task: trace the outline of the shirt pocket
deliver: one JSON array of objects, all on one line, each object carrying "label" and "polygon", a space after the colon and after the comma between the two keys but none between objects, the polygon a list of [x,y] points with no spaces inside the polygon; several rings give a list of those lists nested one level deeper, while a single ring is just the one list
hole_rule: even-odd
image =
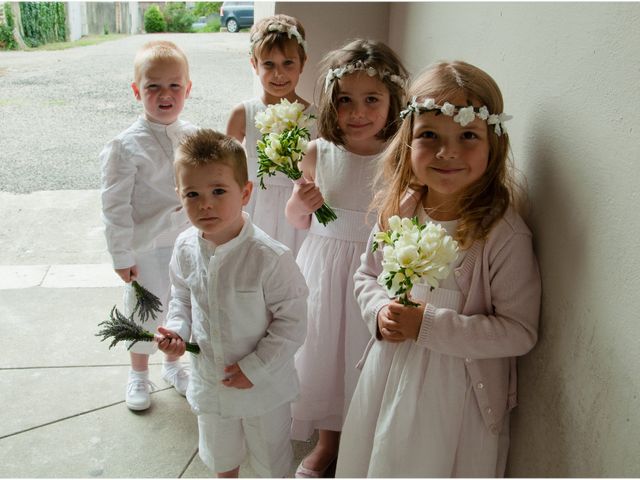
[{"label": "shirt pocket", "polygon": [[261,291],[236,290],[230,296],[229,302],[226,309],[229,321],[229,330],[231,338],[234,342],[238,342],[247,348],[252,347],[265,335],[269,322],[268,314],[263,294]]}]

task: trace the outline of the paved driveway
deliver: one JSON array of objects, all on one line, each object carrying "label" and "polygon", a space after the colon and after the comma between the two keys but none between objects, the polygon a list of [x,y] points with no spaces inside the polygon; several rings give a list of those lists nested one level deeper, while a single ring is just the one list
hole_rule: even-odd
[{"label": "paved driveway", "polygon": [[215,33],[211,34],[171,34],[139,35],[91,46],[58,51],[28,52],[0,52],[0,192],[27,193],[44,190],[79,190],[99,188],[99,168],[98,155],[105,143],[133,122],[141,110],[130,89],[133,73],[132,62],[137,48],[150,39],[167,39],[173,41],[185,50],[189,59],[193,84],[191,97],[186,104],[182,117],[199,125],[224,130],[228,114],[233,105],[252,95],[254,77],[248,58],[248,34]]}]

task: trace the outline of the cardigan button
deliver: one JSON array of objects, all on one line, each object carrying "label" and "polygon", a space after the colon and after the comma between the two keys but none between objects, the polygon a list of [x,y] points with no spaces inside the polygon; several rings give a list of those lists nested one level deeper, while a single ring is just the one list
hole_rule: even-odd
[{"label": "cardigan button", "polygon": [[478,389],[482,389],[484,388],[484,384],[482,382],[478,382],[476,386]]},{"label": "cardigan button", "polygon": [[496,424],[492,424],[490,427],[490,432],[495,435],[498,435],[499,433],[499,432],[498,428]]},{"label": "cardigan button", "polygon": [[492,408],[488,407],[485,410],[485,412],[489,415],[491,415],[493,412]]},{"label": "cardigan button", "polygon": [[454,273],[455,276],[458,277],[462,274],[461,273],[459,270],[455,270]]},{"label": "cardigan button", "polygon": [[472,362],[472,359],[467,357],[464,361],[468,364]]}]

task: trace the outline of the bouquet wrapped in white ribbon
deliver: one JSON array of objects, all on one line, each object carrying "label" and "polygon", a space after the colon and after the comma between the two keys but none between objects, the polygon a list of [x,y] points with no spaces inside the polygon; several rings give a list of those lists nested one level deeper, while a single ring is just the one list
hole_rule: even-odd
[{"label": "bouquet wrapped in white ribbon", "polygon": [[389,231],[376,232],[372,248],[375,252],[381,243],[383,247],[382,273],[378,277],[377,282],[385,288],[390,296],[397,297],[399,302],[408,306],[419,306],[409,298],[413,284],[421,280],[425,282],[433,289],[439,287],[439,281],[447,278],[450,272],[450,264],[457,258],[458,244],[452,237],[448,235],[441,225],[430,222],[421,225],[416,218],[402,218],[394,216],[389,219]]},{"label": "bouquet wrapped in white ribbon", "polygon": [[[313,116],[303,114],[305,107],[297,101],[292,103],[283,98],[279,104],[272,105],[255,115],[255,124],[262,135],[262,139],[257,142],[258,164],[257,176],[260,180],[260,186],[265,190],[263,176],[273,176],[277,172],[281,172],[296,183],[304,183],[298,164],[305,154],[310,136],[308,128],[313,120]],[[336,218],[335,212],[325,203],[315,212],[317,220],[324,225]]]}]

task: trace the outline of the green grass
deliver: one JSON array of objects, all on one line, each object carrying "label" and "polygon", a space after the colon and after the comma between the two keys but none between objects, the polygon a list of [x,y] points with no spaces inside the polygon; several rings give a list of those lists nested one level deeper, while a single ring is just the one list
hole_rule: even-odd
[{"label": "green grass", "polygon": [[85,36],[73,42],[58,42],[45,44],[37,47],[28,49],[30,51],[48,51],[61,50],[78,47],[100,44],[109,41],[121,39],[128,36],[127,34],[110,34],[108,35],[93,35]]}]

